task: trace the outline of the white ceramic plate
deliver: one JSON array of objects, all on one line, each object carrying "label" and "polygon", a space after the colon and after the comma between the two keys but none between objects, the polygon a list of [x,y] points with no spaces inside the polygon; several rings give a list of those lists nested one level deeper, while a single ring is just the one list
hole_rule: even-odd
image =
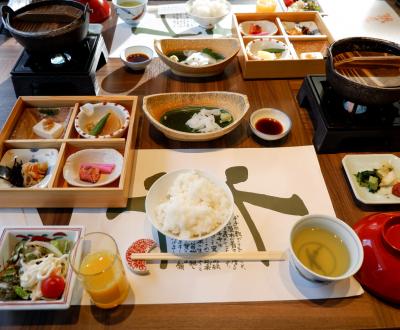
[{"label": "white ceramic plate", "polygon": [[[3,156],[0,162],[0,165],[11,167],[13,166],[15,156],[20,161],[24,163],[31,161],[43,162],[47,162],[48,168],[46,176],[37,184],[31,187],[24,188],[24,189],[37,188],[46,188],[54,171],[58,156],[58,149],[37,149],[33,148],[31,149],[9,149]],[[15,187],[10,183],[0,178],[0,188]]]},{"label": "white ceramic plate", "polygon": [[[80,226],[75,226],[71,227],[67,226],[42,226],[38,227],[5,227],[0,237],[0,269],[3,268],[4,262],[9,259],[16,244],[21,240],[29,236],[44,236],[51,239],[56,237],[60,237],[68,239],[74,244],[84,233],[84,227]],[[0,301],[0,310],[36,310],[65,309],[69,308],[75,280],[75,275],[69,266],[65,280],[65,289],[61,298],[56,300],[38,300],[34,301],[30,300],[22,300]]]},{"label": "white ceramic plate", "polygon": [[[85,149],[70,155],[67,159],[63,169],[63,175],[65,180],[71,185],[81,187],[97,187],[106,185],[119,178],[122,170],[123,160],[123,156],[117,151],[113,149]],[[92,183],[80,180],[79,175],[79,171],[81,163],[110,163],[115,164],[115,167],[110,174],[101,174],[99,181],[95,183]]]},{"label": "white ceramic plate", "polygon": [[[256,36],[269,35],[273,35],[277,33],[278,31],[276,24],[270,21],[266,20],[262,20],[258,21],[246,21],[239,24],[239,29],[242,34],[246,36]],[[251,34],[249,31],[250,27],[254,24],[261,26],[262,32],[258,34]]]},{"label": "white ceramic plate", "polygon": [[346,155],[342,160],[342,164],[354,194],[359,201],[365,204],[400,204],[400,198],[392,194],[391,193],[391,187],[385,188],[381,188],[378,192],[374,193],[369,192],[367,188],[359,186],[355,176],[358,172],[366,170],[373,170],[374,168],[378,168],[385,162],[387,162],[393,166],[396,175],[400,180],[400,158],[399,158],[392,154],[368,154],[364,155]]},{"label": "white ceramic plate", "polygon": [[203,171],[194,170],[195,172],[200,173],[200,175],[208,179],[220,188],[224,190],[230,203],[229,215],[221,224],[208,234],[199,237],[187,238],[182,238],[173,234],[172,232],[162,230],[159,223],[155,220],[156,218],[155,212],[157,207],[162,203],[166,201],[169,190],[178,176],[183,173],[185,173],[193,170],[183,169],[167,173],[159,178],[151,187],[146,197],[145,204],[146,215],[149,220],[156,229],[168,237],[179,240],[190,241],[196,241],[207,238],[216,234],[225,227],[233,216],[233,212],[234,202],[232,193],[226,183]]}]

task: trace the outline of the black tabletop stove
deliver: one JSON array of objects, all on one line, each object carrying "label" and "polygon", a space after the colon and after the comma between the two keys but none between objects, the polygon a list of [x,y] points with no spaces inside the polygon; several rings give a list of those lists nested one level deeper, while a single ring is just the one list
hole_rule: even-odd
[{"label": "black tabletop stove", "polygon": [[315,131],[313,142],[317,152],[322,153],[344,151],[387,151],[400,149],[400,101],[395,103],[379,107],[374,107],[358,105],[348,101],[337,95],[333,89],[326,80],[326,77],[321,75],[313,75],[305,78],[298,94],[297,99],[300,105],[308,109]]},{"label": "black tabletop stove", "polygon": [[10,74],[12,79],[16,96],[25,95],[94,95],[98,94],[99,88],[95,75],[96,70],[97,70],[106,63],[108,55],[102,36],[98,34],[94,35],[89,34],[82,42],[60,52],[55,54],[31,54],[24,50]]}]

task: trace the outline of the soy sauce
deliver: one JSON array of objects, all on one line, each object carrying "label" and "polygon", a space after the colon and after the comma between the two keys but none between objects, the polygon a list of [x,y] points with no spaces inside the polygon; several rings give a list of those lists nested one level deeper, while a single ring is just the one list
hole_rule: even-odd
[{"label": "soy sauce", "polygon": [[149,58],[146,54],[140,53],[134,53],[127,56],[126,59],[129,62],[137,63],[139,62],[143,62],[149,59]]},{"label": "soy sauce", "polygon": [[255,124],[256,129],[264,134],[275,135],[281,134],[283,131],[283,127],[281,123],[277,120],[273,118],[260,118]]}]

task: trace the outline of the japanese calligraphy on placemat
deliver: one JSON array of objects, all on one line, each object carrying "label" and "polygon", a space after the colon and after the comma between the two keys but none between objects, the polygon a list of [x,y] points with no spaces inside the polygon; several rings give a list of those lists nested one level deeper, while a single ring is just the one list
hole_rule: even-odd
[{"label": "japanese calligraphy on placemat", "polygon": [[[133,179],[130,198],[127,209],[74,210],[70,224],[86,225],[86,232],[97,231],[106,232],[116,238],[122,257],[133,241],[143,238],[154,239],[166,247],[169,252],[254,251],[261,243],[268,250],[287,250],[289,246],[289,233],[293,223],[304,213],[322,213],[335,215],[321,172],[313,146],[306,147],[208,150],[139,150],[133,169]],[[359,295],[363,292],[358,283],[353,279],[327,284],[312,283],[302,278],[288,261],[280,262],[191,262],[155,262],[147,265],[151,273],[143,276],[134,274],[126,267],[132,290],[126,302],[138,304],[258,301],[313,299],[321,299]],[[164,240],[145,217],[144,204],[147,191],[155,180],[167,172],[185,168],[207,171],[230,184],[235,201],[234,217],[225,229],[211,238],[196,242],[183,242],[170,239]],[[83,293],[83,297],[76,295],[72,301],[76,304],[89,304],[89,298]]]}]

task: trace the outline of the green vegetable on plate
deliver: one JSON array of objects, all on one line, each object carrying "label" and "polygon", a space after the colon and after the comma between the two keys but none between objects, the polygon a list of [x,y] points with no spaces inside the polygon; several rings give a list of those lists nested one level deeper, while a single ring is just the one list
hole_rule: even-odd
[{"label": "green vegetable on plate", "polygon": [[358,172],[355,176],[359,185],[362,187],[364,187],[368,188],[369,192],[375,193],[380,189],[379,185],[381,181],[381,178],[376,169],[372,169],[374,170],[369,170]]},{"label": "green vegetable on plate", "polygon": [[96,136],[100,135],[110,115],[110,113],[108,113],[102,117],[97,123],[90,131],[89,134],[95,136]]},{"label": "green vegetable on plate", "polygon": [[268,49],[264,49],[262,50],[270,53],[282,53],[286,50],[282,48],[266,48]]}]

